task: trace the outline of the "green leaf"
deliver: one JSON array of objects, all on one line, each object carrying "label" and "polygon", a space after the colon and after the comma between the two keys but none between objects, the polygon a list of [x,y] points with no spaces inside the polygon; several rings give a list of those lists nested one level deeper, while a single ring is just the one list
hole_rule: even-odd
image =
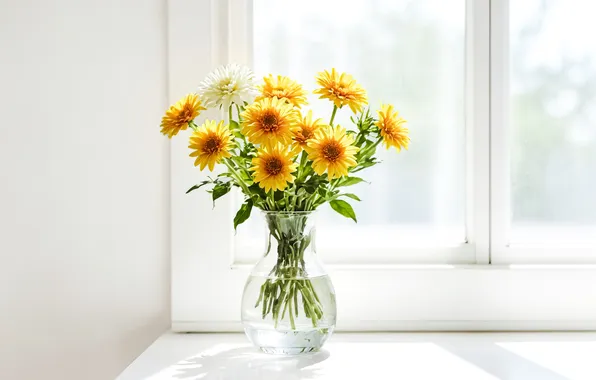
[{"label": "green leaf", "polygon": [[330,202],[330,204],[331,208],[337,212],[345,217],[350,218],[356,222],[357,222],[356,215],[352,207],[348,202],[341,200],[334,200]]},{"label": "green leaf", "polygon": [[339,184],[339,186],[349,186],[354,185],[365,181],[361,178],[357,177],[347,177],[343,179],[342,180]]},{"label": "green leaf", "polygon": [[370,159],[370,161],[367,161],[360,163],[356,169],[351,171],[353,173],[355,173],[364,169],[375,165],[379,163],[381,161],[377,161],[373,158],[374,159]]},{"label": "green leaf", "polygon": [[251,184],[248,188],[253,196],[255,195],[260,198],[264,200],[267,196],[263,188],[262,188],[256,183]]},{"label": "green leaf", "polygon": [[236,230],[238,225],[239,225],[246,221],[250,216],[252,209],[253,205],[253,201],[252,200],[248,200],[247,202],[243,204],[235,216],[233,221],[234,225],[234,229]]},{"label": "green leaf", "polygon": [[320,187],[317,192],[323,199],[326,199],[327,197],[328,190],[324,187]]},{"label": "green leaf", "polygon": [[323,185],[329,182],[322,176],[316,175],[312,175],[309,179],[309,180],[303,183],[297,183],[297,185],[303,187],[309,194],[313,194]]},{"label": "green leaf", "polygon": [[238,122],[234,121],[236,120],[231,120],[229,124],[229,128],[232,130],[239,130],[240,127],[239,126]]},{"label": "green leaf", "polygon": [[276,201],[277,202],[282,200],[283,198],[284,200],[284,195],[285,195],[284,191],[280,191],[278,190],[274,192],[274,201]]},{"label": "green leaf", "polygon": [[225,183],[219,183],[214,186],[212,190],[213,205],[215,208],[215,201],[219,198],[230,192],[231,188],[231,182],[227,182]]},{"label": "green leaf", "polygon": [[361,199],[357,196],[355,194],[349,193],[345,193],[343,194],[338,195],[340,196],[344,196],[348,197],[357,201],[361,201]]},{"label": "green leaf", "polygon": [[199,184],[192,186],[191,188],[186,191],[186,195],[187,194],[202,187],[203,186],[209,183],[211,183],[211,181],[207,180],[205,181],[203,181]]}]

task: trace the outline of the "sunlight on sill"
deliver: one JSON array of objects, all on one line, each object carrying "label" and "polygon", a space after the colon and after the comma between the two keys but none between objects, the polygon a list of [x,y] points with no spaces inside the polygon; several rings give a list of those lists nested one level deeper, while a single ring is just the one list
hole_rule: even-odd
[{"label": "sunlight on sill", "polygon": [[551,269],[555,270],[560,269],[564,270],[565,269],[596,269],[596,264],[511,264],[509,265],[504,265],[500,266],[508,269],[519,270],[545,270]]},{"label": "sunlight on sill", "polygon": [[447,373],[460,380],[494,380],[498,379],[477,366],[433,343],[421,342],[364,342],[360,343],[329,343],[322,352],[300,356],[274,356],[261,353],[249,345],[237,344],[219,344],[175,364],[148,378],[152,380],[178,379],[182,380],[201,379],[235,380],[240,379],[251,380],[296,379],[381,379],[390,378],[419,379],[442,379]]},{"label": "sunlight on sill", "polygon": [[518,356],[543,367],[561,376],[559,379],[590,380],[596,379],[596,363],[593,358],[596,358],[596,341],[558,341],[556,342],[500,342],[494,343]]}]

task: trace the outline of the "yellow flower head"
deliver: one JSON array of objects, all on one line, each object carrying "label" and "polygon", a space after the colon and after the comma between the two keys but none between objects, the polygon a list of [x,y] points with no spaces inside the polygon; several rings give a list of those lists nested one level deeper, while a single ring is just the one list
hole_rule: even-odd
[{"label": "yellow flower head", "polygon": [[322,175],[326,170],[329,179],[337,178],[347,175],[349,167],[355,166],[357,163],[355,156],[359,148],[353,145],[353,137],[347,134],[345,129],[338,125],[334,127],[323,128],[318,131],[314,139],[310,140],[307,144],[308,159],[312,161],[312,167],[317,174]]},{"label": "yellow flower head", "polygon": [[294,133],[294,140],[303,150],[306,146],[308,141],[314,137],[316,132],[324,125],[321,119],[312,120],[312,112],[313,111],[309,110],[308,114],[303,118],[299,121],[298,125],[299,129]]},{"label": "yellow flower head", "polygon": [[298,108],[302,105],[307,104],[306,97],[306,93],[300,84],[288,77],[278,75],[276,79],[271,74],[263,79],[265,83],[261,86],[258,87],[262,94],[255,99],[257,101],[266,98],[271,98],[276,97],[289,103]]},{"label": "yellow flower head", "polygon": [[299,114],[291,105],[282,100],[275,98],[265,98],[248,106],[242,114],[242,133],[254,144],[260,144],[264,146],[274,146],[279,143],[283,145],[289,145],[292,141],[293,134],[298,128]]},{"label": "yellow flower head", "polygon": [[283,190],[287,187],[288,183],[293,183],[295,178],[291,173],[295,172],[297,168],[297,164],[292,161],[297,152],[281,145],[281,143],[274,146],[264,146],[259,149],[256,157],[252,159],[253,167],[249,170],[254,171],[253,176],[256,183],[267,192],[271,190]]},{"label": "yellow flower head", "polygon": [[314,91],[315,94],[319,94],[321,98],[325,98],[330,100],[339,108],[347,104],[354,113],[361,111],[363,106],[367,104],[367,99],[366,92],[353,78],[350,74],[344,73],[338,74],[334,67],[330,73],[326,70],[317,74],[316,81],[321,88]]},{"label": "yellow flower head", "polygon": [[207,165],[210,171],[213,171],[215,164],[223,159],[231,156],[230,152],[232,141],[232,136],[228,127],[224,125],[224,120],[218,123],[207,119],[204,124],[191,134],[189,148],[194,151],[189,155],[196,158],[194,165],[199,166],[202,171]]},{"label": "yellow flower head", "polygon": [[186,130],[189,123],[195,119],[199,114],[201,110],[207,110],[202,105],[198,95],[194,94],[188,94],[168,109],[162,119],[161,126],[161,133],[168,136],[170,138],[176,135],[181,130]]},{"label": "yellow flower head", "polygon": [[403,148],[407,149],[410,141],[408,134],[409,130],[403,126],[407,122],[403,118],[399,117],[399,113],[395,111],[392,105],[382,105],[380,110],[378,111],[379,119],[376,124],[380,130],[383,141],[387,149],[394,145],[398,151]]}]

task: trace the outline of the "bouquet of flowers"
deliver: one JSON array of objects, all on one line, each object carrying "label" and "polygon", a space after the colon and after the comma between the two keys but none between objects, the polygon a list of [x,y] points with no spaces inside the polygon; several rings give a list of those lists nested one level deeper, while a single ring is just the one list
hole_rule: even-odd
[{"label": "bouquet of flowers", "polygon": [[[235,188],[242,192],[244,201],[233,220],[234,229],[248,219],[253,209],[294,213],[312,211],[327,203],[338,213],[357,222],[357,217],[349,201],[360,201],[359,196],[344,189],[364,181],[356,174],[379,163],[375,155],[378,145],[383,142],[386,147],[407,148],[410,140],[405,122],[391,104],[382,104],[374,116],[367,107],[367,93],[350,74],[330,70],[317,73],[315,94],[331,102],[328,118],[323,119],[306,110],[307,94],[302,85],[285,76],[266,75],[260,85],[256,85],[253,74],[247,67],[231,64],[214,70],[200,85],[197,92],[187,95],[168,109],[161,123],[161,132],[171,138],[182,130],[191,129],[189,148],[196,167],[213,171],[216,165],[223,165],[218,176],[210,177],[191,187],[187,193],[206,186],[214,202]],[[277,263],[271,272],[280,280],[267,280],[262,284],[256,306],[262,305],[263,320],[270,313],[276,322],[285,316],[289,304],[290,318],[298,313],[296,297],[300,294],[305,303],[304,311],[315,327],[323,313],[314,287],[308,281],[291,283],[291,279],[300,278],[304,271],[302,256],[311,241],[304,233],[304,219],[294,218],[291,223],[281,223],[272,218],[268,222],[269,235],[277,242]],[[206,120],[199,125],[195,121],[201,111],[215,107],[222,111],[223,120]],[[334,123],[337,112],[351,112],[352,127],[346,128]]]}]

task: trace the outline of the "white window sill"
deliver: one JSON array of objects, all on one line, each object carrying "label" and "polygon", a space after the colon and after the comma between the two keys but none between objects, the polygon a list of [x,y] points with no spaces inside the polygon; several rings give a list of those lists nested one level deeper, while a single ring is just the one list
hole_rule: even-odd
[{"label": "white window sill", "polygon": [[214,379],[222,380],[323,379],[440,379],[475,380],[516,379],[531,380],[596,379],[596,333],[351,333],[339,333],[334,335],[321,352],[302,356],[287,357],[262,354],[250,345],[243,334],[184,334],[166,333],[155,342],[120,375],[117,380]]}]

